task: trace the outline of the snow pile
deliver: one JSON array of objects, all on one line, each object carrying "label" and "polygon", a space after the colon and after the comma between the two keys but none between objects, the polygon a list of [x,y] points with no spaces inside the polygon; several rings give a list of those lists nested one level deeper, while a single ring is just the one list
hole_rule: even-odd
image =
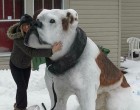
[{"label": "snow pile", "polygon": [[[28,106],[34,105],[37,104],[39,105],[41,110],[44,110],[41,105],[42,101],[44,103],[47,109],[48,110],[50,110],[50,106],[51,104],[48,91],[45,85],[44,77],[45,73],[45,64],[41,64],[39,68],[39,71],[32,71],[31,74],[28,89]],[[1,74],[0,81],[0,101],[1,99],[0,106],[0,110],[13,110],[13,105],[15,101],[15,97],[16,93],[15,94],[16,88],[16,86],[11,74],[10,70],[0,70],[0,76]],[[68,110],[77,110],[78,105],[79,105],[77,101],[75,96],[71,96],[68,102]]]},{"label": "snow pile", "polygon": [[[50,100],[48,91],[45,85],[44,77],[45,73],[45,64],[41,64],[39,68],[39,71],[32,71],[31,73],[31,77],[29,82],[28,93],[28,106],[34,105],[37,104],[40,106],[41,110],[43,110],[42,106],[41,105],[42,101],[46,106],[47,110],[50,110]],[[11,74],[10,70],[0,70],[0,76],[1,74],[0,81],[0,101],[1,99],[0,106],[0,110],[13,110],[13,105],[15,101],[15,96],[16,86]],[[120,65],[129,69],[126,69],[127,72],[129,72],[125,75],[128,81],[132,87],[133,91],[134,103],[132,104],[132,108],[129,109],[132,110],[140,110],[140,73],[140,61],[135,61],[127,60]],[[79,105],[77,101],[75,96],[71,96],[69,99],[68,104],[68,109],[66,110],[79,110]]]},{"label": "snow pile", "polygon": [[138,61],[126,60],[125,62],[121,63],[122,68],[123,67],[125,67],[128,69],[124,70],[128,72],[125,76],[126,76],[127,80],[131,86],[133,91],[132,90],[133,94],[133,98],[134,100],[132,105],[130,109],[131,110],[140,110],[140,61]]}]

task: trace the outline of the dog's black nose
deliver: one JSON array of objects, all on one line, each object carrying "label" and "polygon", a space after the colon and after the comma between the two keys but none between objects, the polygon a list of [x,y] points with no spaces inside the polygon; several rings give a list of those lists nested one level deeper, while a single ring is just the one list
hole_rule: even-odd
[{"label": "dog's black nose", "polygon": [[37,27],[41,28],[42,26],[42,22],[38,21],[40,20],[38,18],[35,22],[34,20],[32,24]]},{"label": "dog's black nose", "polygon": [[37,26],[41,28],[42,26],[42,22],[38,21],[40,20],[38,18],[36,22],[37,24]]}]

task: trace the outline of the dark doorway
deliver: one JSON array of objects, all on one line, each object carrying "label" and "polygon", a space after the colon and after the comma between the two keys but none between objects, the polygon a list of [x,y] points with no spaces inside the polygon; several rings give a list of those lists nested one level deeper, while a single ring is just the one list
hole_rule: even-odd
[{"label": "dark doorway", "polygon": [[8,38],[7,35],[7,30],[9,27],[10,26],[19,21],[17,20],[20,19],[21,16],[24,12],[24,0],[0,0],[0,52],[10,52],[12,49],[13,45],[13,41]]}]

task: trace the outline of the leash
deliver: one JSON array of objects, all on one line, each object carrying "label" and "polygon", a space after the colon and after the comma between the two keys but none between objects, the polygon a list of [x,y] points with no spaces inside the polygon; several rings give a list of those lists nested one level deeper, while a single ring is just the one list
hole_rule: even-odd
[{"label": "leash", "polygon": [[41,103],[41,104],[44,109],[45,110],[47,110],[44,103]]},{"label": "leash", "polygon": [[50,110],[54,110],[55,107],[57,102],[57,97],[54,87],[54,83],[53,81],[52,86],[54,96],[54,100],[55,102],[53,108]]},{"label": "leash", "polygon": [[[52,88],[54,96],[54,103],[55,101],[53,108],[50,109],[53,110],[54,110],[55,107],[57,102],[57,97],[54,87],[54,81],[52,84]],[[44,103],[41,103],[41,104],[44,109],[45,110],[47,110]]]}]

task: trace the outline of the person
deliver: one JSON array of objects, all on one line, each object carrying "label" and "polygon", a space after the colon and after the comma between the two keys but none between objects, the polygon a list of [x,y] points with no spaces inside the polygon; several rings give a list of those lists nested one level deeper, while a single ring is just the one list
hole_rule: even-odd
[{"label": "person", "polygon": [[17,86],[16,97],[16,101],[14,105],[14,110],[26,110],[27,106],[27,92],[28,84],[30,76],[31,70],[31,61],[32,57],[51,57],[53,53],[54,53],[61,50],[62,46],[62,44],[63,43],[59,42],[54,43],[54,44],[51,49],[36,49],[28,47],[24,45],[24,38],[26,34],[30,28],[31,23],[33,20],[31,16],[27,14],[24,14],[21,18],[19,23],[17,23],[12,26],[10,26],[7,32],[7,36],[11,39],[13,39],[13,49],[11,53],[9,64],[12,75],[15,82]]}]

